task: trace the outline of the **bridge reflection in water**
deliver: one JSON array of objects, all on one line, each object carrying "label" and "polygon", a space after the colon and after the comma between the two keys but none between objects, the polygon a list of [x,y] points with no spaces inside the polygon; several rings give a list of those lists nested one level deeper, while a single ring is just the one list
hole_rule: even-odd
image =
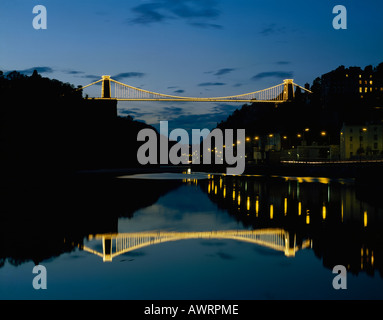
[{"label": "bridge reflection in water", "polygon": [[102,253],[84,245],[80,247],[83,250],[91,253],[103,258],[104,262],[111,261],[117,256],[139,249],[153,245],[173,241],[192,239],[209,239],[234,240],[251,243],[281,252],[288,257],[294,257],[298,250],[310,247],[312,241],[304,240],[301,244],[297,243],[295,234],[292,238],[289,232],[282,229],[262,229],[253,231],[243,230],[228,230],[218,231],[196,232],[151,232],[131,233],[109,234],[102,234],[88,237],[90,241],[95,240],[101,240],[102,244]]}]

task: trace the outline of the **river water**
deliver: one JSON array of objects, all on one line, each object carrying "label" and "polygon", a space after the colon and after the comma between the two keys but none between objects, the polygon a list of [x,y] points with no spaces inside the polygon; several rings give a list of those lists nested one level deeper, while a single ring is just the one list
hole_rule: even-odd
[{"label": "river water", "polygon": [[[166,174],[108,177],[84,175],[71,182],[33,186],[33,183],[20,187],[3,190],[1,195],[0,246],[0,299],[47,299],[194,300],[317,299],[383,299],[383,206],[374,194],[374,189],[359,188],[352,180],[332,180],[325,178],[295,177],[231,176],[215,174],[193,174]],[[44,265],[46,272],[46,289],[34,289],[33,279],[43,274],[31,273],[36,265]],[[344,266],[346,277],[340,278],[333,270],[335,266]],[[337,290],[332,285],[336,282],[344,287]]]}]

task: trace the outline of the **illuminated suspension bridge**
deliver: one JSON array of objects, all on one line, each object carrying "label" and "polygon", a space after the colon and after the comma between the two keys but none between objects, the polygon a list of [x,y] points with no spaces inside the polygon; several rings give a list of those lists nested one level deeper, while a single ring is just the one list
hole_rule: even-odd
[{"label": "illuminated suspension bridge", "polygon": [[261,102],[280,103],[292,100],[294,98],[296,89],[298,87],[305,92],[312,92],[294,83],[293,79],[287,79],[282,83],[273,87],[249,93],[237,95],[221,97],[204,98],[188,97],[177,96],[158,93],[134,87],[120,82],[113,79],[109,76],[104,75],[101,79],[83,87],[79,88],[81,90],[97,84],[102,83],[101,90],[101,97],[92,99],[108,100],[113,99],[120,101],[164,101],[203,102],[245,102],[243,103]]},{"label": "illuminated suspension bridge", "polygon": [[306,240],[300,245],[297,244],[295,236],[293,240],[288,232],[282,229],[263,229],[254,231],[242,230],[237,230],[198,232],[150,232],[132,233],[106,234],[96,235],[88,240],[102,240],[102,252],[97,251],[84,245],[80,247],[83,250],[91,253],[103,258],[103,262],[111,261],[118,256],[132,251],[153,245],[173,241],[192,239],[226,239],[246,242],[258,245],[284,253],[288,257],[293,257],[298,250],[306,248],[310,246],[310,240]]}]

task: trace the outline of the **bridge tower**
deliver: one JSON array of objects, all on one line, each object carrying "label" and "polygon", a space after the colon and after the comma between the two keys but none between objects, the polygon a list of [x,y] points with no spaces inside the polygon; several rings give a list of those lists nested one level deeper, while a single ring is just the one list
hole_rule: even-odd
[{"label": "bridge tower", "polygon": [[284,79],[284,83],[283,100],[286,101],[290,101],[294,98],[295,94],[294,87],[294,80],[292,79],[286,79],[285,81]]},{"label": "bridge tower", "polygon": [[102,87],[101,98],[106,99],[111,99],[111,89],[110,76],[106,75],[103,75],[102,78]]}]

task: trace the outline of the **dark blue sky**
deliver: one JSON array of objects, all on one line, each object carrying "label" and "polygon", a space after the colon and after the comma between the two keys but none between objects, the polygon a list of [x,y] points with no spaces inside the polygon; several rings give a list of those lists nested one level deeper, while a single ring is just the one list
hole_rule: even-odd
[{"label": "dark blue sky", "polygon": [[[0,5],[0,71],[18,70],[28,74],[35,68],[45,76],[78,85],[85,85],[97,79],[104,74],[112,75],[122,82],[156,92],[178,95],[202,97],[235,95],[254,91],[281,83],[284,78],[294,78],[296,83],[302,85],[341,65],[356,66],[376,65],[383,61],[383,2],[379,0],[350,0],[330,1],[296,0],[292,1],[278,0],[116,0],[103,1],[97,0],[61,1],[1,0]],[[160,120],[169,120],[171,127],[192,128],[212,128],[240,105],[209,103],[137,103],[119,103],[120,114],[131,114],[135,118],[156,126]],[[45,5],[48,12],[48,30],[36,30],[32,28],[33,8],[37,4]],[[348,9],[348,30],[333,30],[333,7],[339,3]],[[86,92],[90,95],[99,95],[100,86]]]}]

